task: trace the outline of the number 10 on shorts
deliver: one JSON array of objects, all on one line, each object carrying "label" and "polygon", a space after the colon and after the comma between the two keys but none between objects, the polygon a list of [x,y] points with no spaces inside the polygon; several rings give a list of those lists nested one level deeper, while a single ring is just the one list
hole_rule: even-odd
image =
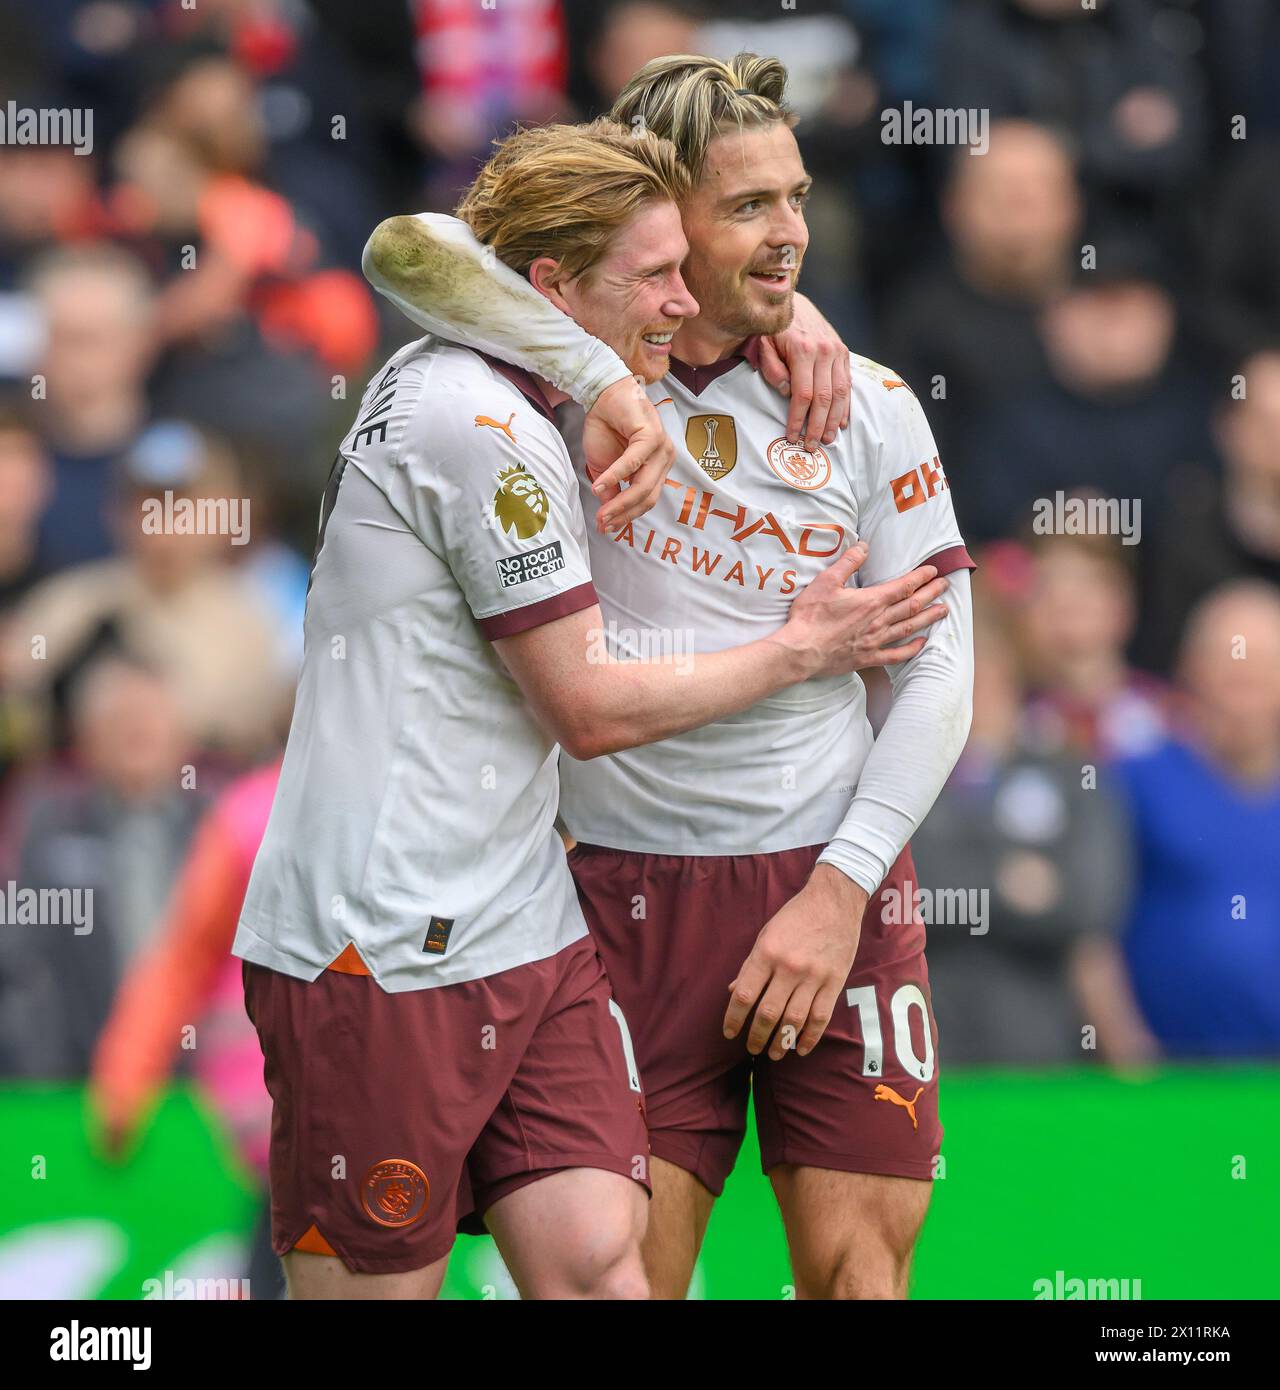
[{"label": "number 10 on shorts", "polygon": [[[908,982],[895,991],[890,1002],[890,1011],[895,1053],[899,1064],[907,1074],[927,1084],[934,1077],[935,1061],[929,1014],[923,994],[917,985]],[[884,1050],[876,992],[873,985],[846,989],[846,1003],[858,1010],[864,1046],[863,1076],[881,1076],[883,1072]],[[916,1055],[911,1034],[911,1010],[914,1006],[920,1010],[925,1055],[922,1059]]]}]

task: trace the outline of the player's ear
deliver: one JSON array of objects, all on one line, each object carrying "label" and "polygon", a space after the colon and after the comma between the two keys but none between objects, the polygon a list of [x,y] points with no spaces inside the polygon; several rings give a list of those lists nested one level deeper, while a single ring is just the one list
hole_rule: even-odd
[{"label": "player's ear", "polygon": [[571,311],[559,288],[561,281],[561,268],[559,262],[547,255],[532,262],[528,271],[528,278],[533,287],[563,312],[571,315]]}]

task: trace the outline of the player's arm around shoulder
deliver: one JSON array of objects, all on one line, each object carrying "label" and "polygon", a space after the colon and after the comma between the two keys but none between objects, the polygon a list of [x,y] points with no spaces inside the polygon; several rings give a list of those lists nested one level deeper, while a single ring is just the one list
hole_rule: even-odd
[{"label": "player's arm around shoulder", "polygon": [[369,283],[419,326],[436,335],[481,350],[546,378],[589,410],[607,386],[630,379],[629,370],[613,350],[580,327],[535,290],[526,279],[503,264],[460,218],[444,214],[423,213],[391,217],[374,228],[362,255],[362,267]]},{"label": "player's arm around shoulder", "polygon": [[584,406],[587,416],[584,445],[600,506],[596,523],[603,530],[614,532],[652,507],[672,466],[676,452],[647,397],[613,349],[588,333],[497,258],[458,217],[425,213],[388,219],[375,229],[364,250],[363,269],[371,284],[419,326],[453,343],[460,343],[538,374]]},{"label": "player's arm around shoulder", "polygon": [[849,351],[834,328],[805,295],[796,295],[793,322],[782,332],[760,339],[760,369],[767,383],[788,399],[786,438],[812,451],[820,443],[830,445],[850,420],[850,390]]}]

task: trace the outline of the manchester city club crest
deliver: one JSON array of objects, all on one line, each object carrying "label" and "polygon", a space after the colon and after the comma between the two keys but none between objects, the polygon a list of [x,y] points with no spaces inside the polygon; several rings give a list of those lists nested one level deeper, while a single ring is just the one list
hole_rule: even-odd
[{"label": "manchester city club crest", "polygon": [[421,1216],[429,1201],[429,1184],[424,1172],[415,1164],[405,1159],[387,1159],[376,1164],[367,1172],[361,1187],[361,1201],[365,1214],[380,1225],[398,1227],[410,1225]]},{"label": "manchester city club crest", "polygon": [[788,443],[784,437],[770,443],[766,456],[770,467],[776,475],[791,486],[800,490],[816,490],[825,485],[831,476],[831,465],[829,457],[820,446],[810,450]]}]

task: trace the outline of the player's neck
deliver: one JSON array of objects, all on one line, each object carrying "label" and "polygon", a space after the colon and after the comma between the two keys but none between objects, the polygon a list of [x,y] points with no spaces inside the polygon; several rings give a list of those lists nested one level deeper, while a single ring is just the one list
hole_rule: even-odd
[{"label": "player's neck", "polygon": [[695,319],[685,321],[677,331],[672,341],[672,356],[692,367],[711,365],[733,354],[743,340],[741,333],[728,333],[709,322]]},{"label": "player's neck", "polygon": [[569,395],[555,388],[550,382],[536,374],[530,373],[545,396],[549,405],[553,408],[571,399]]}]

